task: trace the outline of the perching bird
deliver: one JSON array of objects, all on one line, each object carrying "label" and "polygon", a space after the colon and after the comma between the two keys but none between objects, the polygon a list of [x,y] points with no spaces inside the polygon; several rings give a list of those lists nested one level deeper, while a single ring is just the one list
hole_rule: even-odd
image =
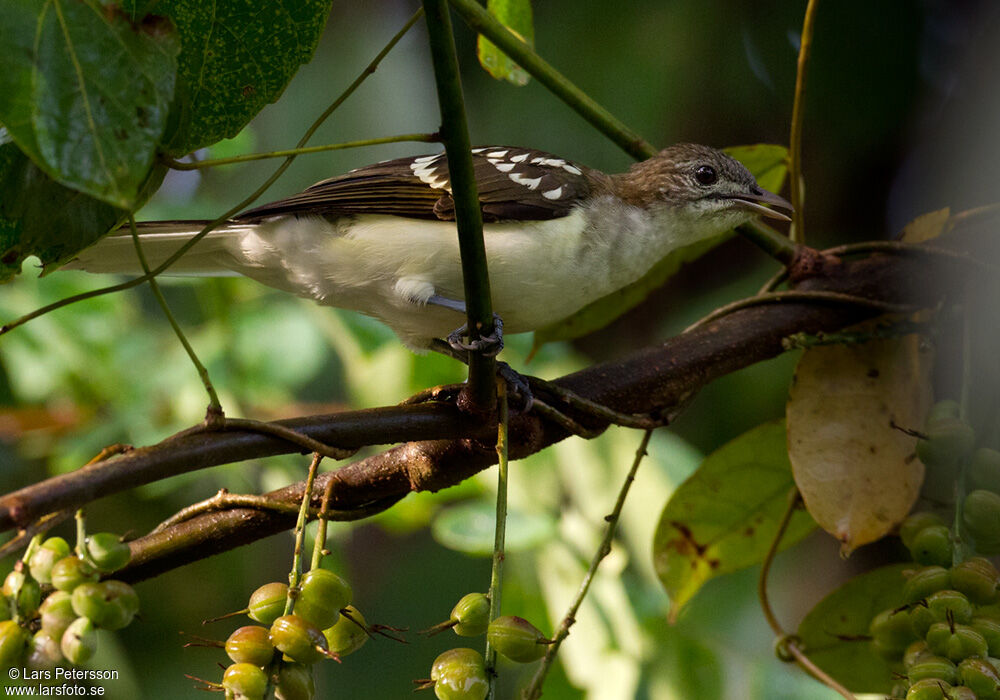
[{"label": "perching bird", "polygon": [[[673,250],[722,233],[759,215],[787,221],[788,201],[759,187],[744,165],[717,150],[700,145],[677,144],[621,174],[609,175],[537,150],[498,146],[472,149],[483,222],[493,307],[508,334],[536,330],[564,319],[590,303],[632,283]],[[446,156],[442,153],[380,162],[321,182],[296,195],[242,213],[208,234],[165,273],[177,275],[242,275],[327,305],[362,312],[387,324],[408,347],[421,352],[464,322],[463,283]],[[128,225],[81,252],[66,268],[91,272],[142,274]],[[151,267],[158,265],[206,225],[202,220],[139,223],[140,243]]]}]

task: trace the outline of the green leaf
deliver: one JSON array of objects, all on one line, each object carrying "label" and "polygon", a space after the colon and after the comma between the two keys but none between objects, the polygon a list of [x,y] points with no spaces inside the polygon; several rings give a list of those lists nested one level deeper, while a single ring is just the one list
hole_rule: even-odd
[{"label": "green leaf", "polygon": [[806,654],[822,669],[853,692],[886,694],[890,690],[893,666],[878,654],[868,637],[871,619],[883,610],[900,608],[905,603],[902,593],[905,582],[904,570],[913,568],[913,563],[886,566],[855,577],[827,596],[807,614],[799,626],[798,633]]},{"label": "green leaf", "polygon": [[[499,21],[528,44],[533,45],[534,39],[533,16],[530,0],[488,0],[487,9]],[[496,46],[483,36],[479,35],[477,44],[479,61],[485,70],[494,78],[505,80],[519,86],[526,85],[530,78],[529,74],[514,62]]]},{"label": "green leaf", "polygon": [[[472,555],[485,556],[492,554],[496,519],[494,506],[486,501],[478,500],[448,508],[437,515],[432,525],[432,533],[436,540],[446,547]],[[535,512],[531,513],[509,509],[507,515],[505,548],[509,552],[529,550],[552,538],[555,532],[555,521],[546,514]]]},{"label": "green leaf", "polygon": [[182,155],[225,138],[233,138],[266,105],[277,100],[299,67],[311,59],[329,15],[332,0],[302,0],[280,3],[264,3],[247,0],[162,0],[155,5],[155,11],[170,18],[177,28],[182,47],[178,69],[178,86],[173,127],[166,141],[166,150],[173,155]]},{"label": "green leaf", "polygon": [[121,208],[133,207],[151,168],[157,144],[164,131],[174,90],[178,44],[171,26],[158,17],[135,24],[113,5],[103,6],[91,0],[53,0],[43,3],[30,0],[11,0],[0,7],[0,119],[18,145],[51,179]]},{"label": "green leaf", "polygon": [[[533,352],[548,342],[572,339],[598,330],[640,303],[654,290],[661,286],[679,270],[683,264],[698,258],[733,235],[731,231],[717,237],[700,241],[672,252],[650,269],[641,279],[590,304],[569,317],[535,332],[534,337]],[[724,150],[730,155],[744,163],[758,181],[761,186],[773,192],[780,191],[787,173],[787,149],[782,146],[763,144],[732,147]]]},{"label": "green leaf", "polygon": [[[681,609],[709,579],[761,562],[776,533],[778,524],[787,506],[788,495],[794,484],[787,455],[783,420],[762,424],[736,438],[709,455],[696,472],[674,492],[662,512],[653,542],[654,565],[659,578],[671,598],[671,618],[675,619]],[[781,541],[782,549],[798,541],[816,527],[806,511],[795,512]]]}]

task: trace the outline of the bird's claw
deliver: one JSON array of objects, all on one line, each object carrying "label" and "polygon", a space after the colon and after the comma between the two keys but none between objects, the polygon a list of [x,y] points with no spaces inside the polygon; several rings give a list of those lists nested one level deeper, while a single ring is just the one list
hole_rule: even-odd
[{"label": "bird's claw", "polygon": [[468,325],[464,324],[459,328],[451,332],[446,339],[448,343],[454,350],[478,352],[487,357],[494,357],[500,353],[504,347],[503,336],[503,322],[499,315],[493,313],[493,328],[490,334],[481,336],[475,340],[467,342],[463,339],[468,333]]}]

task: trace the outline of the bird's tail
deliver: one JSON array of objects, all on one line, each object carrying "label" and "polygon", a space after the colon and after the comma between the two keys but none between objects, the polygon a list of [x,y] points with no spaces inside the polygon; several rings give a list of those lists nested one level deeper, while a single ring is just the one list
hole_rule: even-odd
[{"label": "bird's tail", "polygon": [[[227,222],[209,233],[167,269],[164,275],[201,276],[230,276],[238,274],[232,269],[230,252],[247,230],[248,224]],[[60,269],[79,270],[95,273],[143,274],[129,225],[125,225],[81,252]],[[192,239],[209,222],[200,220],[137,222],[140,245],[150,269],[156,268]]]}]

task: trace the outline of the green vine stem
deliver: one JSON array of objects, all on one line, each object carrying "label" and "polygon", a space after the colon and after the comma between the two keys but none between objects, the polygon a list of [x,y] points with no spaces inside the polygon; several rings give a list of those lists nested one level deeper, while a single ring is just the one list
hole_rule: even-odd
[{"label": "green vine stem", "polygon": [[310,569],[318,569],[321,565],[322,558],[326,553],[326,544],[328,524],[328,519],[327,515],[334,485],[337,481],[334,479],[329,479],[323,493],[313,548]]},{"label": "green vine stem", "polygon": [[302,556],[305,534],[312,494],[312,488],[315,480],[319,465],[323,458],[321,454],[314,454],[310,465],[295,527],[295,541],[292,568],[289,573],[289,588],[283,615],[291,614],[297,593],[297,589],[302,571]]},{"label": "green vine stem", "polygon": [[[505,380],[496,381],[499,419],[496,448],[498,463],[495,534],[490,583],[488,595],[490,604],[489,617],[491,621],[499,617],[501,609],[502,571],[505,554],[505,531],[507,512],[508,468],[508,439],[509,413]],[[496,654],[487,640],[485,652],[486,668],[489,684],[489,698],[496,698],[495,680]]]},{"label": "green vine stem", "polygon": [[806,9],[800,43],[790,134],[789,165],[789,174],[791,190],[791,202],[794,208],[791,235],[794,242],[801,244],[805,242],[804,225],[802,211],[803,204],[802,189],[803,178],[801,165],[802,135],[804,112],[804,101],[810,53],[811,53],[815,16],[820,0],[809,0]]},{"label": "green vine stem", "polygon": [[542,686],[563,640],[568,636],[570,628],[574,623],[578,610],[586,596],[600,564],[610,551],[625,501],[643,457],[647,455],[647,449],[653,430],[646,428],[631,467],[619,491],[615,505],[610,515],[606,516],[607,526],[604,537],[591,561],[588,569],[572,602],[543,658],[542,662],[529,685],[522,694],[523,700],[537,700],[542,694]]},{"label": "green vine stem", "polygon": [[[492,332],[494,323],[485,247],[482,230],[482,215],[475,180],[459,67],[447,0],[423,0],[442,123],[441,136],[446,150],[459,242],[469,338],[472,343]],[[478,352],[469,352],[469,396],[474,410],[485,412],[493,409],[496,399],[494,380],[496,365],[494,358]]]}]

